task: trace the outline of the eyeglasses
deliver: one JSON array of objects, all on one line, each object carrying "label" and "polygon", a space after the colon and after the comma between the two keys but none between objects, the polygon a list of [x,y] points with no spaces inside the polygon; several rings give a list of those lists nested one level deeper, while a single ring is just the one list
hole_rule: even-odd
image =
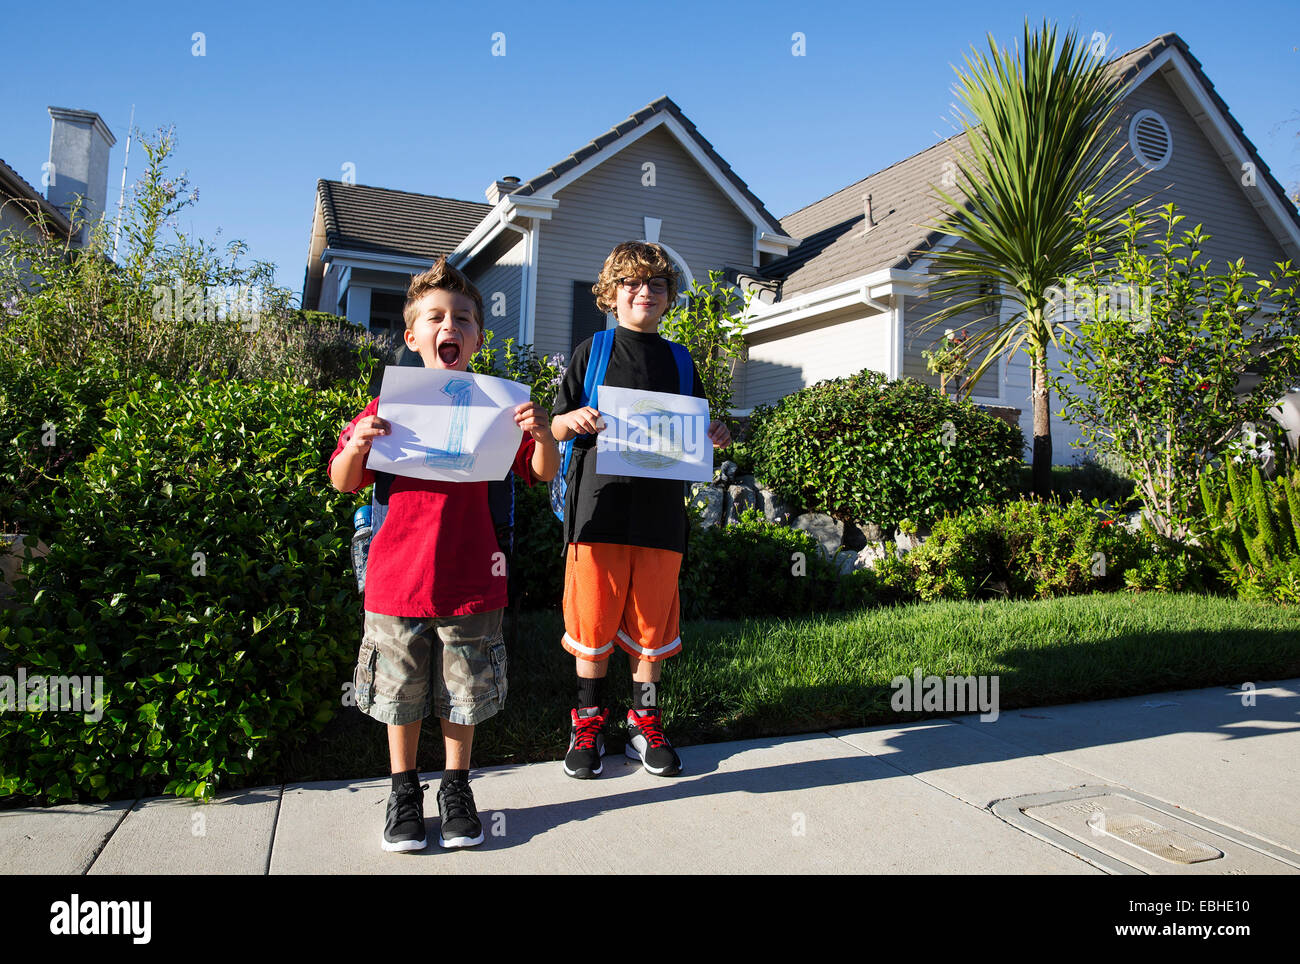
[{"label": "eyeglasses", "polygon": [[653,294],[667,294],[669,280],[662,276],[655,276],[644,282],[640,279],[630,277],[618,279],[618,283],[622,288],[630,293],[636,293],[644,283],[648,283],[649,289]]}]

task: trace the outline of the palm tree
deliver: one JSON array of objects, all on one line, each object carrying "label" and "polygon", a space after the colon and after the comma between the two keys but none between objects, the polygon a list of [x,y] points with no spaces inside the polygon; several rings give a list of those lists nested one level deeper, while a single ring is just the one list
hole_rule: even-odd
[{"label": "palm tree", "polygon": [[[1107,155],[1116,132],[1112,122],[1125,90],[1095,44],[1086,48],[1071,29],[1057,51],[1056,27],[1045,23],[1035,32],[1026,20],[1022,52],[1000,50],[990,34],[988,56],[972,51],[954,89],[963,107],[954,111],[965,132],[966,148],[955,153],[955,187],[961,199],[932,184],[937,200],[949,210],[933,227],[956,240],[933,256],[939,279],[931,293],[950,302],[928,317],[921,331],[972,310],[994,321],[972,340],[972,348],[988,346],[987,354],[966,383],[965,395],[1004,352],[1012,355],[1027,342],[1033,370],[1033,491],[1042,498],[1050,493],[1051,446],[1046,355],[1048,341],[1060,346],[1055,329],[1062,319],[1052,317],[1049,289],[1085,267],[1088,255],[1081,247],[1082,232],[1074,219],[1079,199],[1088,197],[1103,248],[1120,234],[1124,210],[1116,201],[1142,174],[1136,170],[1114,178],[1122,147]],[[997,324],[1003,289],[1017,310],[1007,323]]]}]

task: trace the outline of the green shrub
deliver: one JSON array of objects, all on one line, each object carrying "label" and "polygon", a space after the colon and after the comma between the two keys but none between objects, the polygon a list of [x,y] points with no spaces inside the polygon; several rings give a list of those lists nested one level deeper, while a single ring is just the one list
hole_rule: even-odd
[{"label": "green shrub", "polygon": [[1241,598],[1266,599],[1283,602],[1300,602],[1300,466],[1289,476],[1282,474],[1271,482],[1264,481],[1257,465],[1252,465],[1249,479],[1243,478],[1234,461],[1229,458],[1222,469],[1206,469],[1199,477],[1200,511],[1192,518],[1203,558],[1216,569]]},{"label": "green shrub", "polygon": [[33,512],[48,499],[51,492],[62,487],[62,475],[93,451],[105,424],[105,408],[122,383],[115,375],[96,369],[57,369],[42,367],[21,356],[0,357],[0,532],[31,531]]},{"label": "green shrub", "polygon": [[743,511],[739,522],[723,527],[701,528],[692,521],[689,546],[680,580],[683,616],[690,619],[717,619],[772,615],[789,616],[866,604],[870,597],[869,586],[860,579],[845,587],[814,538],[805,531],[769,524],[755,508]]},{"label": "green shrub", "polygon": [[288,383],[232,382],[195,385],[136,378],[106,408],[107,427],[90,457],[64,473],[64,486],[50,494],[35,529],[51,548],[47,558],[32,561],[0,618],[0,673],[13,677],[20,666],[31,676],[103,674],[104,707],[98,722],[72,712],[23,712],[0,715],[0,794],[45,802],[163,792],[205,797],[218,789],[272,777],[280,754],[325,724],[340,705],[361,628],[361,607],[346,555],[354,497],[336,492],[324,479],[324,465],[339,429],[367,400],[356,392],[319,392]]},{"label": "green shrub", "polygon": [[906,555],[900,564],[913,578],[920,600],[1001,598],[1038,599],[1117,589],[1125,584],[1125,571],[1156,553],[1155,543],[1111,520],[1100,518],[1094,509],[1076,499],[1063,506],[1057,501],[1018,500],[1002,506],[982,506],[938,520],[926,542]]},{"label": "green shrub", "polygon": [[907,517],[925,525],[946,513],[1000,501],[1009,490],[1024,447],[1021,430],[980,411],[968,402],[957,402],[910,378],[887,382],[881,373],[866,370],[850,377],[824,381],[784,397],[774,408],[759,407],[752,418],[748,446],[753,455],[756,474],[782,496],[800,505],[844,519],[866,519],[888,530]]},{"label": "green shrub", "polygon": [[563,551],[561,526],[551,509],[548,483],[538,483],[530,487],[516,480],[515,489],[514,549],[511,570],[511,606],[521,610],[553,610],[559,607],[562,598],[565,561]]}]

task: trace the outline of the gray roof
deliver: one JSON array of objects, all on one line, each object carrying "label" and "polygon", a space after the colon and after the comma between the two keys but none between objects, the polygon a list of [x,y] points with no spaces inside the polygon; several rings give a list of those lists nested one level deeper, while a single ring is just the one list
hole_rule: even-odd
[{"label": "gray roof", "polygon": [[317,187],[322,209],[328,247],[413,257],[432,262],[440,255],[450,254],[491,209],[490,204],[459,200],[336,181],[318,180]]},{"label": "gray roof", "polygon": [[533,195],[608,145],[634,130],[658,114],[667,113],[682,125],[688,135],[718,168],[722,174],[754,207],[770,232],[783,233],[782,226],[732,169],[670,98],[663,95],[546,170],[523,184],[511,196]]},{"label": "gray roof", "polygon": [[[968,136],[962,132],[855,183],[782,219],[783,232],[803,241],[786,256],[763,267],[762,276],[781,281],[781,299],[885,268],[909,268],[943,236],[925,228],[944,213],[930,186],[941,183],[945,164],[957,150],[965,150]],[[1286,195],[1211,84],[1184,41],[1176,33],[1167,33],[1114,59],[1111,67],[1127,82],[1170,46],[1179,48],[1231,128],[1245,146],[1262,177],[1283,199]],[[875,226],[864,235],[866,195],[871,195]],[[1289,202],[1284,206],[1299,228],[1300,216]],[[964,199],[954,186],[946,190],[959,200]]]},{"label": "gray roof", "polygon": [[0,194],[5,195],[6,199],[0,203],[9,203],[8,199],[18,202],[27,218],[34,222],[37,218],[37,212],[42,213],[53,222],[53,226],[66,238],[71,230],[71,224],[67,216],[44,197],[12,168],[0,158]]}]

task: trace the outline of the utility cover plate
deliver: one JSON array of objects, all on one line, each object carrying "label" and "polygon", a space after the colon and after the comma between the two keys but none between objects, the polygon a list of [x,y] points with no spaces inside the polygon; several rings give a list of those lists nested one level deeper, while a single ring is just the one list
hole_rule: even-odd
[{"label": "utility cover plate", "polygon": [[995,813],[1019,828],[1048,841],[1113,874],[1300,874],[1299,854],[1128,789],[1113,786],[1081,787],[1070,790],[1022,796],[998,801],[992,806]]}]

